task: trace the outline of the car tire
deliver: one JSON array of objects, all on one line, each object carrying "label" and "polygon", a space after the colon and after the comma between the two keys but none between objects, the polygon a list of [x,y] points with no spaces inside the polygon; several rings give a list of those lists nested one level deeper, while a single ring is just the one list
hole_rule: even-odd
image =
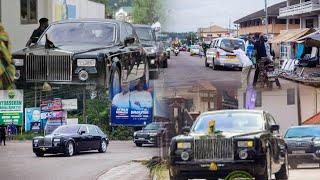
[{"label": "car tire", "polygon": [[109,89],[109,94],[111,101],[113,97],[117,94],[121,92],[121,80],[120,69],[117,67],[115,67],[112,71],[111,73]]},{"label": "car tire", "polygon": [[100,143],[99,150],[98,148],[99,153],[106,153],[108,144],[107,145],[107,141],[104,139],[102,139]]},{"label": "car tire", "polygon": [[143,144],[141,143],[135,143],[137,147],[142,147]]},{"label": "car tire", "polygon": [[64,155],[69,157],[74,155],[75,149],[74,143],[72,141],[68,141],[65,148],[65,152]]},{"label": "car tire", "polygon": [[38,157],[43,157],[44,155],[44,153],[40,152],[38,152],[34,154]]},{"label": "car tire", "polygon": [[285,159],[285,163],[282,165],[280,170],[276,173],[275,174],[276,179],[285,180],[287,180],[289,176],[289,171],[288,162],[288,158],[286,154]]},{"label": "car tire", "polygon": [[209,65],[207,61],[207,57],[205,57],[205,67],[209,67]]},{"label": "car tire", "polygon": [[264,168],[263,175],[258,175],[254,178],[257,180],[271,180],[272,176],[272,172],[271,161],[270,149],[268,147],[266,154],[266,158],[264,163],[265,167]]}]

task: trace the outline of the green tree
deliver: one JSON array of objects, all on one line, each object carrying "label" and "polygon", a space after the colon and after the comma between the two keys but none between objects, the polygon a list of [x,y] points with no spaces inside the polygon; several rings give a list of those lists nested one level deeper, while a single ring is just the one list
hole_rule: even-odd
[{"label": "green tree", "polygon": [[160,0],[134,0],[133,7],[133,15],[134,23],[141,24],[150,24],[154,22],[154,20],[160,19],[161,13],[161,4]]},{"label": "green tree", "polygon": [[8,34],[5,32],[4,28],[0,23],[0,90],[5,89],[13,89],[14,87],[14,82],[15,68],[10,50],[10,46]]}]

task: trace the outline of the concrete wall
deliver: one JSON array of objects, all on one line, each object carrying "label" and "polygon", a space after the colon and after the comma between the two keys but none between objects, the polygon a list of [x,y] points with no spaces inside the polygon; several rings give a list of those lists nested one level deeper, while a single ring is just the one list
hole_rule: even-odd
[{"label": "concrete wall", "polygon": [[[260,32],[261,33],[265,33],[265,26],[263,25],[259,25],[261,26],[256,26],[241,28],[239,29],[239,33],[240,35],[244,35],[252,33]],[[286,25],[284,24],[269,24],[268,27],[268,32],[275,35],[280,34],[280,33],[282,30],[286,30]],[[299,25],[291,24],[289,24],[289,29],[299,29],[300,27]]]},{"label": "concrete wall", "polygon": [[[20,0],[1,0],[1,20],[6,30],[9,34],[11,40],[13,51],[23,48],[31,35],[34,29],[38,28],[39,24],[21,24],[20,19]],[[105,5],[86,0],[67,0],[66,3],[72,5],[76,6],[76,18],[105,18]],[[48,18],[50,23],[62,19],[57,17],[56,11],[57,5],[62,4],[63,1],[59,0],[38,0],[38,7],[37,14],[38,19],[44,17]]]}]

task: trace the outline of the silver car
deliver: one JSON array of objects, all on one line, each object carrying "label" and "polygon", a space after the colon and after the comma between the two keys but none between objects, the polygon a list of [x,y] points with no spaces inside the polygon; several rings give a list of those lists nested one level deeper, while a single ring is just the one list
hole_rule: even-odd
[{"label": "silver car", "polygon": [[206,55],[205,62],[205,66],[208,67],[211,65],[214,70],[218,69],[220,67],[243,68],[239,60],[235,54],[232,51],[238,48],[245,50],[245,44],[244,40],[236,38],[222,37],[224,38],[218,38],[213,40],[209,49],[207,50]]}]

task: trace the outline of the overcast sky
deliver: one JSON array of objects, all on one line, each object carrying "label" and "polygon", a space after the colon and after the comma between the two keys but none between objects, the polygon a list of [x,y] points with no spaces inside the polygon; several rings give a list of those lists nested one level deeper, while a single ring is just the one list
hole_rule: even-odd
[{"label": "overcast sky", "polygon": [[[165,6],[166,21],[164,25],[164,31],[175,32],[181,32],[196,31],[198,27],[207,27],[213,24],[219,25],[225,27],[229,27],[229,18],[231,23],[236,20],[244,16],[264,8],[264,0],[164,0]],[[267,0],[269,5],[284,1],[285,0]]]}]

